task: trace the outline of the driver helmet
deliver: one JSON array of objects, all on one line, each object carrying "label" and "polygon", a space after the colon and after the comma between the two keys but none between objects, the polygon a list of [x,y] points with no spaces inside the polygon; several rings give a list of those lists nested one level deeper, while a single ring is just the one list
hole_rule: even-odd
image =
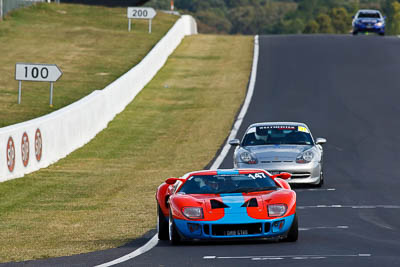
[{"label": "driver helmet", "polygon": [[217,178],[213,177],[209,177],[205,182],[211,189],[218,190],[219,186],[219,183]]}]

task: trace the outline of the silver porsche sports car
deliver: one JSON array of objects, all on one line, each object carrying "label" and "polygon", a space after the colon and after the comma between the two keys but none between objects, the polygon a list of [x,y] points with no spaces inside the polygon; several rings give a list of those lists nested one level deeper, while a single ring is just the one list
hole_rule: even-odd
[{"label": "silver porsche sports car", "polygon": [[234,154],[234,168],[259,168],[267,170],[270,174],[275,174],[283,172],[288,172],[292,174],[291,178],[287,181],[290,183],[301,183],[312,184],[321,187],[324,181],[322,164],[323,152],[322,144],[326,143],[326,138],[318,138],[314,140],[308,127],[305,123],[287,122],[265,122],[250,125],[247,130],[242,140],[236,139],[230,140],[229,144],[236,147]]}]

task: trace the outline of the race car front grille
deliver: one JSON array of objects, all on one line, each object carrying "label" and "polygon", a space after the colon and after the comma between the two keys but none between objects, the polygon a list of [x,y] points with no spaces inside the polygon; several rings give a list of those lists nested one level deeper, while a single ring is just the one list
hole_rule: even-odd
[{"label": "race car front grille", "polygon": [[263,230],[262,223],[252,223],[248,224],[215,224],[211,226],[212,230],[212,235],[215,236],[233,236],[248,235],[252,235],[261,234]]},{"label": "race car front grille", "polygon": [[295,161],[287,160],[281,161],[277,160],[279,161],[259,161],[262,163],[283,163],[281,162],[287,163],[291,163]]},{"label": "race car front grille", "polygon": [[203,226],[204,233],[207,235],[211,234],[210,233],[209,228],[210,228],[208,224],[207,224]]},{"label": "race car front grille", "polygon": [[292,172],[294,173],[290,173],[292,174],[291,179],[300,179],[309,178],[311,174],[310,172]]}]

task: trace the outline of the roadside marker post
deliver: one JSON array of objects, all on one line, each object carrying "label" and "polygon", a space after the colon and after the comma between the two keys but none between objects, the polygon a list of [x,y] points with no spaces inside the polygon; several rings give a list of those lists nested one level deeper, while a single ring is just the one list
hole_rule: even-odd
[{"label": "roadside marker post", "polygon": [[53,107],[53,96],[54,82],[58,80],[62,76],[62,72],[57,65],[53,64],[28,63],[16,63],[15,68],[15,78],[18,82],[18,104],[22,103],[21,102],[22,82],[23,81],[48,82],[50,82],[50,96],[49,103],[50,107]]},{"label": "roadside marker post", "polygon": [[156,15],[157,14],[155,10],[153,8],[145,7],[129,7],[127,8],[128,26],[128,30],[130,33],[131,29],[131,23],[132,19],[145,19],[149,20],[149,33],[153,32],[152,31],[152,20]]}]

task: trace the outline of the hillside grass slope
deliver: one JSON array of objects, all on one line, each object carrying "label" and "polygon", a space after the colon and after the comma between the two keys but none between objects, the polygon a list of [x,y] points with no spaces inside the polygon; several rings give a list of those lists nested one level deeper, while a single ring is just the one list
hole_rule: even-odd
[{"label": "hillside grass slope", "polygon": [[[196,35],[186,38],[155,77],[125,110],[89,143],[50,167],[11,181],[0,183],[0,262],[19,261],[77,254],[120,246],[156,227],[156,211],[155,192],[158,185],[168,177],[182,175],[186,172],[204,168],[214,156],[230,131],[236,114],[244,98],[251,69],[253,49],[253,36]],[[90,51],[96,44],[111,42],[116,48],[127,46],[121,55],[111,53],[107,47],[92,54],[96,59],[84,59],[85,53],[78,53],[81,42],[74,39],[87,34],[76,26],[71,28],[72,36],[59,43],[69,52],[60,54],[61,59],[72,57],[74,63],[60,64],[64,72],[63,80],[67,80],[71,83],[56,83],[56,94],[64,86],[66,97],[71,101],[80,97],[73,96],[74,89],[84,95],[104,83],[117,77],[118,72],[123,73],[138,58],[130,55],[128,45],[121,42],[126,34],[135,41],[135,33],[127,34],[124,30],[125,24],[119,29],[93,30],[92,34],[107,32],[116,39],[104,37],[87,46],[83,51]],[[74,8],[60,4],[60,8],[52,6],[37,7],[39,13],[51,13],[63,10],[70,14]],[[92,28],[87,13],[79,9],[76,18],[70,16],[70,20],[86,21],[81,27]],[[31,48],[39,52],[44,39],[38,33],[37,40],[31,35]],[[85,73],[75,72],[73,66],[85,65],[88,61],[93,62]],[[133,40],[130,51],[144,54],[148,49],[139,49]],[[92,84],[91,78],[95,73],[114,73],[109,75],[95,75],[102,82]],[[172,24],[174,18],[166,17],[165,25],[159,25],[160,29]],[[10,122],[27,116],[9,114]],[[31,90],[33,100],[40,88]],[[26,25],[30,24],[27,17],[25,22],[12,22]],[[68,80],[68,74],[80,81],[75,83],[73,79]],[[82,84],[87,86],[87,92],[81,92]],[[35,111],[37,115],[45,113],[44,109]],[[47,94],[41,105],[47,106]],[[28,102],[25,91],[22,100]],[[126,67],[112,65],[119,62]],[[55,102],[59,104],[62,100],[58,97]],[[52,27],[44,23],[43,28]],[[47,61],[46,55],[42,55],[42,59]],[[55,52],[54,60],[60,55]],[[26,109],[33,109],[26,104]]]}]

